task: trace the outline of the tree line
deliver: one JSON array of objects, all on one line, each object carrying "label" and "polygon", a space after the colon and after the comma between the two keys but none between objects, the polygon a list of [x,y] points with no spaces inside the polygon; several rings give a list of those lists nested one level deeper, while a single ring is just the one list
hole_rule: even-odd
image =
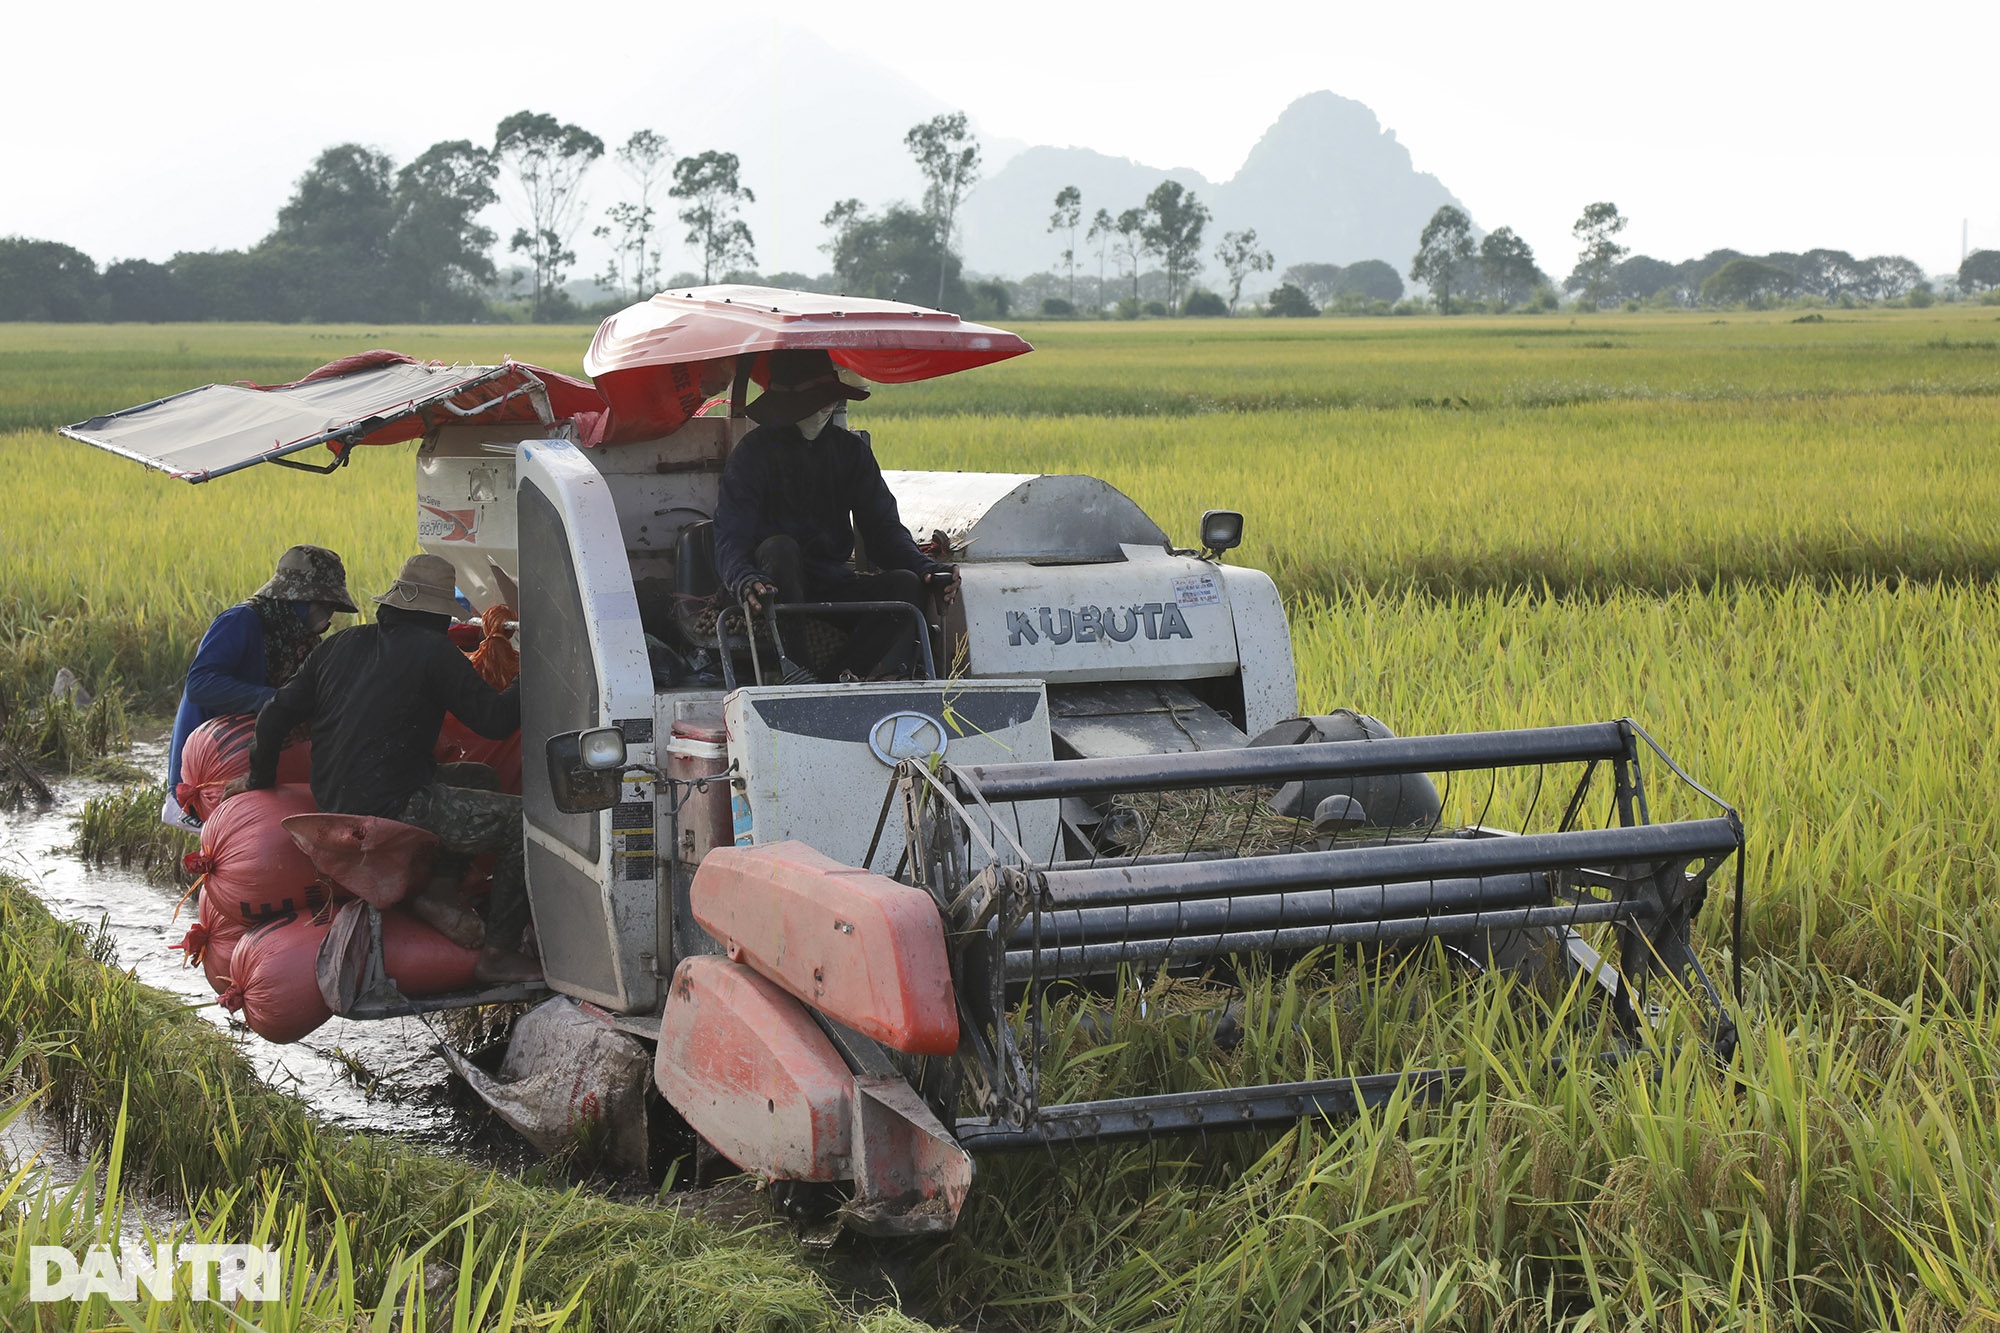
[{"label": "tree line", "polygon": [[[981,318],[1004,318],[1017,308],[1052,316],[1229,315],[1240,307],[1245,282],[1275,265],[1253,228],[1227,232],[1204,254],[1210,210],[1190,189],[1165,179],[1133,207],[1087,209],[1074,184],[1056,193],[1047,231],[1062,240],[1058,270],[1014,281],[968,275],[955,243],[961,205],[979,179],[983,153],[964,112],[945,113],[910,128],[903,139],[925,182],[922,198],[873,209],[856,197],[834,202],[823,217],[829,272],[757,274],[755,240],[739,212],[755,200],[734,153],[708,150],[676,158],[665,136],[643,128],[608,153],[625,186],[591,231],[608,248],[606,266],[591,279],[610,299],[580,306],[566,288],[577,260],[575,240],[590,217],[583,186],[608,146],[589,130],[525,109],[500,121],[491,142],[440,141],[406,164],[354,142],[326,148],[297,181],[270,234],[248,249],[178,253],[165,263],[127,258],[100,269],[90,256],[58,241],[0,237],[0,320],[446,322],[522,316],[539,320],[593,318],[666,287],[737,280],[930,305]],[[1628,222],[1612,202],[1591,203],[1572,227],[1581,250],[1561,288],[1580,304],[1754,305],[1808,297],[1838,303],[1932,300],[1923,270],[1902,255],[1858,259],[1838,249],[1752,256],[1725,249],[1677,265],[1631,252],[1617,241]],[[1478,238],[1465,211],[1447,204],[1426,223],[1408,271],[1441,313],[1557,307],[1562,299],[1525,240],[1505,225]],[[1381,314],[1415,309],[1394,266],[1374,258],[1350,264],[1300,263],[1285,269],[1263,307],[1270,315]],[[503,278],[492,255],[499,236],[480,221],[506,179],[525,210],[506,247],[520,267]],[[1951,296],[2000,290],[2000,251],[1974,251],[1959,268]],[[668,228],[661,209],[669,207],[698,266],[663,278]],[[1226,296],[1197,284],[1210,258],[1223,270]]]},{"label": "tree line", "polygon": [[[1901,255],[1884,255],[1858,259],[1844,250],[1823,249],[1752,256],[1726,248],[1676,264],[1632,252],[1616,239],[1629,222],[1613,202],[1601,201],[1586,206],[1571,229],[1580,246],[1576,263],[1561,287],[1579,303],[1593,309],[1611,305],[1639,306],[1762,305],[1805,298],[1843,305],[1900,301],[1924,306],[1937,297],[1921,266]],[[1537,267],[1531,246],[1505,226],[1473,243],[1471,222],[1462,210],[1448,205],[1438,209],[1424,229],[1410,267],[1410,278],[1427,286],[1440,313],[1468,310],[1509,310],[1528,305],[1553,309],[1559,302],[1553,282]],[[2000,287],[2000,252],[1980,251],[1967,256],[1954,278],[1952,295],[1974,296]]]},{"label": "tree line", "polygon": [[[508,177],[525,203],[525,215],[507,245],[521,260],[527,312],[536,319],[574,317],[579,309],[562,288],[577,258],[573,243],[586,218],[583,180],[607,148],[597,135],[544,113],[522,111],[502,119],[488,145],[460,139],[435,144],[404,166],[376,149],[349,142],[324,149],[299,179],[269,234],[248,249],[181,252],[167,261],[121,259],[100,270],[89,255],[60,242],[14,237],[0,239],[0,319],[149,321],[451,322],[492,317],[507,297],[492,252],[499,237],[479,220]],[[706,276],[754,260],[753,240],[736,210],[755,196],[739,182],[737,156],[711,150],[675,159],[664,136],[640,129],[611,155],[629,181],[626,197],[611,205],[595,234],[608,242],[612,256],[599,283],[633,295],[657,284],[661,262],[660,194],[680,202],[677,217]]]}]

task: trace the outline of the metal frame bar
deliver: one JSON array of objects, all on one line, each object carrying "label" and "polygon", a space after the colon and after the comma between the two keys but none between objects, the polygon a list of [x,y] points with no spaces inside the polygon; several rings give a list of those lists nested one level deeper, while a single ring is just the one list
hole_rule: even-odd
[{"label": "metal frame bar", "polygon": [[[913,622],[921,659],[924,680],[936,680],[935,660],[930,641],[930,625],[922,610],[913,604],[899,601],[859,601],[855,602],[815,602],[771,603],[770,613],[774,618],[779,614],[803,616],[857,616],[886,612],[907,615]],[[764,685],[763,670],[756,649],[749,611],[742,601],[737,601],[724,607],[717,617],[717,646],[726,689],[733,690],[738,686],[723,624],[733,612],[742,620],[750,647],[755,684]]]},{"label": "metal frame bar", "polygon": [[1729,816],[1700,821],[1523,835],[1505,838],[1449,838],[1428,842],[1136,866],[1114,865],[1042,872],[1047,904],[1059,907],[1219,896],[1257,890],[1345,888],[1383,883],[1406,883],[1608,864],[1646,863],[1733,853],[1742,843],[1741,823],[1732,812]]},{"label": "metal frame bar", "polygon": [[[329,473],[345,463],[350,449],[367,435],[505,376],[516,373],[526,375],[534,389],[544,390],[538,402],[538,414],[549,419],[544,386],[528,372],[511,363],[485,369],[486,373],[424,397],[405,400],[402,404],[303,440],[286,443],[248,459],[201,471],[179,471],[155,459],[80,433],[82,424],[60,428],[61,435],[137,462],[192,484],[201,484],[265,462],[273,462],[300,470]],[[336,462],[323,466],[285,462],[289,456],[321,445],[336,446]],[[204,390],[197,388],[91,419],[95,421],[123,419]],[[491,401],[496,405],[516,395],[512,393]],[[527,384],[515,392],[531,391]],[[485,405],[472,411],[487,410]]]},{"label": "metal frame bar", "polygon": [[1297,779],[1383,776],[1415,772],[1447,772],[1564,762],[1628,759],[1633,755],[1633,732],[1626,721],[1595,724],[1442,736],[1327,742],[1175,754],[951,767],[959,783],[979,789],[989,801],[1000,802],[1073,796],[1097,796],[1215,785],[1273,785]]},{"label": "metal frame bar", "polygon": [[1313,1116],[1343,1116],[1386,1105],[1400,1087],[1408,1086],[1414,1099],[1436,1099],[1468,1075],[1465,1067],[1447,1067],[1243,1088],[1216,1089],[1044,1106],[1032,1122],[1018,1126],[982,1117],[960,1118],[953,1129],[961,1145],[970,1151],[1010,1151],[1062,1143],[1141,1138],[1166,1133],[1215,1131],[1294,1122]]}]

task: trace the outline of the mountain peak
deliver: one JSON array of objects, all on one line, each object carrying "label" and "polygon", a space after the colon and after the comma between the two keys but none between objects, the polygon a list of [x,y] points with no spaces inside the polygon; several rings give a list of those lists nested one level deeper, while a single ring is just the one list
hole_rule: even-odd
[{"label": "mountain peak", "polygon": [[1384,259],[1400,270],[1415,251],[1421,229],[1439,205],[1458,202],[1435,176],[1416,171],[1409,152],[1366,104],[1325,90],[1304,95],[1288,105],[1257,142],[1234,177],[1217,185],[1189,168],[1162,169],[1082,148],[1029,148],[978,187],[965,203],[963,237],[968,268],[1018,277],[1056,268],[1063,242],[1046,231],[1056,192],[1068,184],[1081,189],[1086,220],[1102,207],[1113,213],[1137,206],[1162,179],[1175,179],[1198,194],[1214,214],[1208,234],[1218,241],[1224,231],[1253,228],[1276,259],[1277,272],[1299,262],[1353,263],[1365,259]]}]

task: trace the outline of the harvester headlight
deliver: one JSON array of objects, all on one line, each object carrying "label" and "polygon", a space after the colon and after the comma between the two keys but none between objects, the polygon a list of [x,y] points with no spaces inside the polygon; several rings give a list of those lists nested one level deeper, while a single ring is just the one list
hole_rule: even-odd
[{"label": "harvester headlight", "polygon": [[615,726],[556,734],[548,739],[546,751],[552,802],[563,813],[584,813],[608,808],[618,802],[621,775],[627,760],[625,737]]},{"label": "harvester headlight", "polygon": [[626,764],[626,744],[621,730],[614,726],[583,731],[580,737],[581,760],[584,767],[593,771],[621,770]]},{"label": "harvester headlight", "polygon": [[1200,526],[1200,541],[1204,550],[1218,554],[1228,551],[1240,545],[1243,537],[1244,519],[1240,512],[1228,510],[1209,510],[1203,514]]}]

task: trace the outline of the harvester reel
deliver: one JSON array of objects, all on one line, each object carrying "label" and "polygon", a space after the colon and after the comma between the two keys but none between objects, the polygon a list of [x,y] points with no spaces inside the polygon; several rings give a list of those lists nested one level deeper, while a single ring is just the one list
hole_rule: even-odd
[{"label": "harvester reel", "polygon": [[[955,1121],[962,1144],[991,1148],[1269,1123],[1352,1110],[1390,1095],[1400,1080],[1442,1090],[1459,1070],[1394,1071],[1271,1088],[1221,1089],[1049,1107],[1040,1102],[1041,996],[1057,982],[1100,988],[1162,973],[1209,974],[1247,958],[1407,952],[1436,942],[1475,972],[1507,972],[1546,1000],[1575,988],[1612,1009],[1630,1042],[1676,999],[1691,998],[1704,1012],[1710,1045],[1726,1051],[1735,1038],[1724,1002],[1693,953],[1690,929],[1716,870],[1743,846],[1737,815],[1658,756],[1692,793],[1719,808],[1709,818],[1651,824],[1638,760],[1651,740],[1630,723],[1399,739],[1370,727],[1354,741],[1310,741],[1227,751],[958,767],[901,766],[910,880],[928,890],[943,916],[960,1014],[959,1079],[928,1082],[932,1108],[950,1125],[955,1081],[978,1116]],[[1428,774],[1490,773],[1489,809],[1509,769],[1532,817],[1552,765],[1579,765],[1582,773],[1543,831],[1443,826]],[[1029,802],[1087,801],[1125,834],[1072,859],[1037,859],[1019,844],[1017,811]],[[1358,830],[1352,792],[1394,793],[1399,811],[1418,810],[1428,825]],[[1286,817],[1268,804],[1278,787],[1312,796],[1315,809]],[[1586,827],[1595,792],[1605,797],[1603,827]],[[1608,773],[1609,793],[1591,784]],[[1027,1030],[1017,1031],[1024,996]]]}]

